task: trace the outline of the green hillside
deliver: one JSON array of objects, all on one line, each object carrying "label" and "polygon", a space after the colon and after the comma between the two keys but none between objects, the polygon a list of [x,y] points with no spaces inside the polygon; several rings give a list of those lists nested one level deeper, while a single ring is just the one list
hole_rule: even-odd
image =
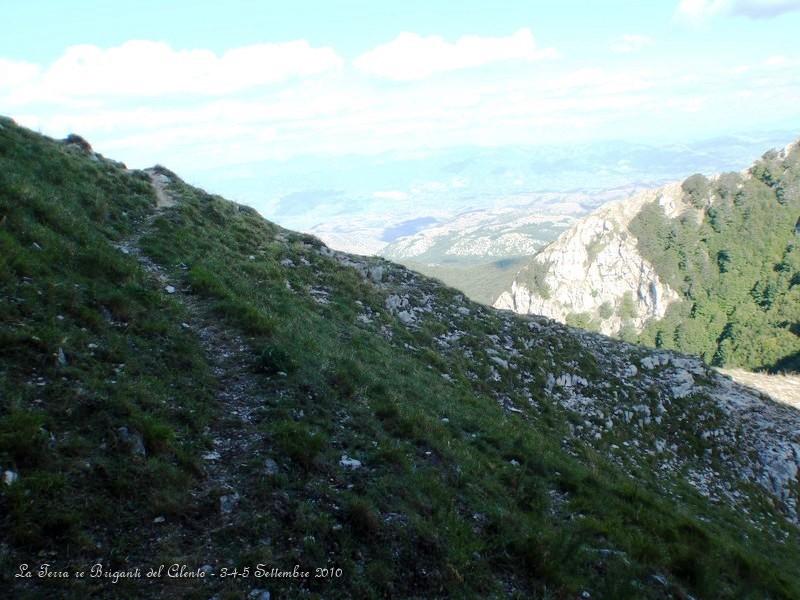
[{"label": "green hillside", "polygon": [[630,225],[642,255],[654,265],[660,277],[683,296],[684,301],[672,305],[663,319],[649,323],[639,338],[645,343],[699,355],[710,364],[772,370],[800,370],[800,144],[784,156],[772,150],[752,167],[747,177],[731,172],[712,181],[696,174],[683,183],[683,191],[693,208],[678,219],[668,219],[657,202],[647,205]]},{"label": "green hillside", "polygon": [[471,299],[482,304],[491,305],[502,290],[510,287],[525,257],[509,257],[500,259],[488,258],[482,260],[454,261],[450,263],[430,264],[416,262],[410,259],[404,262],[405,266],[424,275],[441,280],[446,284],[462,291]]},{"label": "green hillside", "polygon": [[[772,492],[755,467],[770,453],[753,450],[746,423],[735,422],[713,400],[724,380],[705,368],[677,355],[653,352],[561,326],[546,319],[517,317],[465,301],[456,291],[390,262],[335,253],[314,238],[282,229],[249,209],[190,186],[162,167],[143,173],[97,156],[81,144],[52,141],[4,120],[0,121],[0,471],[10,474],[0,486],[0,586],[15,598],[241,598],[268,589],[273,598],[488,597],[535,598],[800,598],[800,537],[797,529],[796,490]],[[22,562],[35,569],[44,562],[72,573],[100,562],[106,571],[184,564],[207,575],[197,579],[15,578]],[[258,565],[311,572],[301,578],[254,578]]]}]

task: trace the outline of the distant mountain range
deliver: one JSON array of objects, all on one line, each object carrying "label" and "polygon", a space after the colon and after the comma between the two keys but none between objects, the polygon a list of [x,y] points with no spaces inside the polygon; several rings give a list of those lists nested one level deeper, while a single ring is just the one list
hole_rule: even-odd
[{"label": "distant mountain range", "polygon": [[[608,200],[626,197],[638,190],[655,187],[697,172],[708,174],[742,168],[761,154],[764,148],[781,147],[792,140],[793,132],[778,131],[721,137],[682,144],[648,144],[617,141],[580,144],[452,148],[363,156],[329,156],[296,158],[278,162],[251,163],[202,172],[197,182],[211,189],[226,190],[226,194],[257,208],[263,215],[283,225],[316,235],[336,249],[363,254],[381,254],[405,260],[402,237],[410,235],[436,236],[441,253],[448,252],[441,231],[446,227],[456,248],[448,256],[475,257],[478,263],[489,257],[509,257],[550,240],[573,222]],[[472,233],[459,234],[459,226],[473,228],[484,213],[486,226],[498,226],[504,219],[515,220],[514,215],[495,214],[496,209],[515,209],[521,217],[534,215],[550,218],[550,233],[530,228],[519,230],[512,222],[509,232],[523,234],[495,244],[483,239],[474,242]],[[412,257],[418,263],[450,267],[463,265],[444,264],[436,250],[432,255]],[[551,205],[560,203],[570,204],[562,209]],[[502,235],[499,227],[489,237]],[[467,221],[462,217],[469,212],[475,213]]]}]

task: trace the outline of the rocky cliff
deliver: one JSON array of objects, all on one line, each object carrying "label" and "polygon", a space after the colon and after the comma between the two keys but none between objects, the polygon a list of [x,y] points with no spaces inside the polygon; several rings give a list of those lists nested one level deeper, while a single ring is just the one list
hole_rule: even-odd
[{"label": "rocky cliff", "polygon": [[494,304],[495,308],[508,309],[521,314],[540,314],[564,322],[580,318],[593,321],[596,329],[607,334],[617,334],[626,323],[640,331],[649,319],[663,317],[669,304],[679,299],[677,292],[660,279],[654,267],[637,251],[637,240],[628,229],[628,225],[646,204],[657,202],[669,216],[678,216],[688,207],[682,199],[681,184],[670,184],[661,188],[643,192],[631,198],[606,204],[574,225],[534,257],[530,263],[520,271],[510,290],[502,293]]}]

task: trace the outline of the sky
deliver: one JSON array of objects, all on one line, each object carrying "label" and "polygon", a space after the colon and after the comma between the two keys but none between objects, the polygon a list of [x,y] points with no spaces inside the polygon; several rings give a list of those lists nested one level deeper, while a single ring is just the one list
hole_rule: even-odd
[{"label": "sky", "polygon": [[800,130],[800,0],[506,1],[311,2],[215,1],[44,1],[4,3],[5,28],[0,43],[0,113],[56,138],[74,132],[86,137],[99,152],[139,168],[162,162],[188,178],[206,169],[309,157],[419,153],[442,148],[589,142],[614,139],[647,142],[673,142],[749,131]]}]

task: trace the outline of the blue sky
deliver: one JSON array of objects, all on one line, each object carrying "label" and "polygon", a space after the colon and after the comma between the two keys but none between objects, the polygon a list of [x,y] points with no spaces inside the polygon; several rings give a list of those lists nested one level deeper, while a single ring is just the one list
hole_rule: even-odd
[{"label": "blue sky", "polygon": [[138,167],[161,162],[190,175],[205,168],[303,156],[424,152],[429,149],[470,145],[494,146],[615,139],[664,142],[767,129],[800,130],[800,0],[717,0],[506,2],[302,2],[282,3],[233,0],[226,2],[71,2],[15,2],[3,7],[6,29],[0,43],[0,112],[54,137],[73,131],[86,136],[99,151]]}]

